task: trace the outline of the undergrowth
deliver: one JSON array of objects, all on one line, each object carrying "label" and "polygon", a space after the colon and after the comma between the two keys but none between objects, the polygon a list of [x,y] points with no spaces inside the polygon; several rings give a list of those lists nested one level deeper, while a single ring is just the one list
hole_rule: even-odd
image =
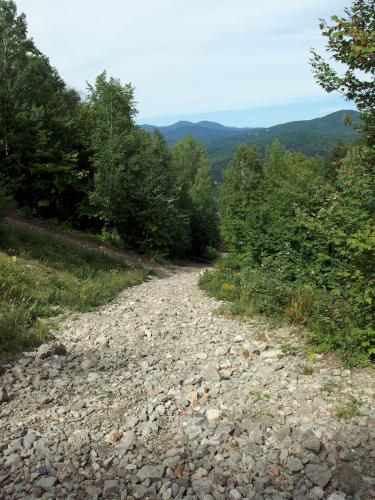
[{"label": "undergrowth", "polygon": [[127,267],[121,262],[101,253],[76,247],[52,235],[42,234],[38,232],[4,225],[1,230],[0,243],[0,359],[5,359],[17,352],[39,342],[48,336],[50,318],[66,310],[87,311],[111,301],[122,289],[141,283],[149,273],[144,269]]}]

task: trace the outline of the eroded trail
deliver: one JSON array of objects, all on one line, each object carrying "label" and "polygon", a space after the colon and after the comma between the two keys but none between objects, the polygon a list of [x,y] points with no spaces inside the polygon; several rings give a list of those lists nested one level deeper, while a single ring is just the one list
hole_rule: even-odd
[{"label": "eroded trail", "polygon": [[296,353],[300,338],[290,329],[272,329],[256,321],[238,322],[212,314],[219,303],[206,297],[196,286],[198,272],[190,272],[148,282],[123,292],[115,302],[97,311],[67,319],[57,335],[59,341],[28,354],[1,376],[1,386],[5,386],[10,400],[0,403],[0,498],[10,499],[27,498],[134,498],[265,499],[374,498],[375,416],[373,371],[341,369],[332,359],[319,359],[312,364],[313,372],[305,366],[305,356],[301,349]]}]

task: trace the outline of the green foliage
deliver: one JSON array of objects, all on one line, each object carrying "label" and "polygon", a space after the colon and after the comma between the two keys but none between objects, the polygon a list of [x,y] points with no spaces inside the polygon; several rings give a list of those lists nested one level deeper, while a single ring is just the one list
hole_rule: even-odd
[{"label": "green foliage", "polygon": [[46,320],[67,308],[79,311],[88,311],[113,299],[122,289],[142,282],[148,272],[142,269],[128,269],[119,262],[104,255],[72,246],[55,237],[43,235],[33,231],[10,228],[7,224],[4,228],[0,256],[0,351],[4,357],[34,344],[46,336],[48,332],[48,324]]},{"label": "green foliage", "polygon": [[95,171],[94,188],[91,194],[91,200],[98,216],[106,223],[115,227],[125,244],[138,248],[145,252],[156,251],[178,255],[186,253],[189,243],[186,217],[178,208],[179,196],[175,175],[171,165],[170,156],[163,138],[157,131],[152,135],[135,126],[133,119],[135,112],[133,90],[130,85],[122,86],[120,82],[110,77],[108,81],[104,73],[97,78],[95,87],[90,87],[88,106],[93,125],[91,139],[92,158]]},{"label": "green foliage", "polygon": [[148,252],[175,256],[204,251],[205,246],[216,246],[217,228],[213,197],[214,190],[208,163],[197,163],[193,168],[199,168],[189,192],[194,208],[188,212],[182,210],[180,182],[172,165],[170,154],[162,136],[157,132],[152,136],[134,124],[136,111],[133,88],[130,84],[124,85],[117,79],[107,77],[105,72],[98,76],[94,86],[89,85],[88,100],[83,102],[77,92],[68,88],[48,60],[28,37],[25,15],[18,15],[15,3],[11,0],[0,0],[0,129],[0,180],[25,214],[56,219],[80,229],[90,229],[100,234],[102,228],[112,227],[111,234],[104,230],[103,238]]},{"label": "green foliage", "polygon": [[17,17],[15,2],[3,0],[0,3],[0,37],[2,41],[0,52],[0,151],[0,166],[1,178],[20,206],[29,206],[37,214],[67,219],[75,213],[78,204],[87,190],[87,178],[88,173],[79,141],[76,117],[80,104],[80,98],[76,92],[67,88],[45,56],[38,51],[33,42],[27,36],[27,28],[24,14]]},{"label": "green foliage", "polygon": [[253,225],[257,225],[258,215],[254,209],[258,199],[258,191],[261,167],[261,160],[258,151],[250,146],[243,145],[238,148],[233,160],[229,165],[225,173],[224,181],[220,195],[221,221],[221,227],[223,239],[231,250],[241,250],[252,235],[248,230],[248,221],[251,219]]},{"label": "green foliage", "polygon": [[338,419],[345,420],[350,420],[355,417],[359,417],[363,415],[361,411],[360,410],[361,403],[357,399],[353,398],[344,404],[338,406],[336,410],[335,414]]},{"label": "green foliage", "polygon": [[[374,165],[371,147],[350,148],[342,159],[336,155],[334,168],[318,160],[283,151],[276,142],[269,150],[259,171],[248,170],[248,177],[241,182],[241,168],[247,164],[237,160],[243,157],[243,148],[228,168],[221,195],[223,235],[231,251],[230,258],[219,262],[215,271],[202,277],[201,286],[212,296],[236,302],[238,311],[248,314],[264,314],[270,317],[288,318],[295,323],[308,327],[310,339],[317,352],[336,351],[352,364],[363,364],[375,359],[375,338],[373,326],[375,315],[375,282]],[[251,185],[252,175],[257,175],[257,182]]]},{"label": "green foliage", "polygon": [[[348,69],[343,77],[339,77],[333,69],[314,53],[313,63],[318,82],[328,91],[339,90],[355,101],[362,112],[362,144],[354,147],[340,146],[333,151],[329,161],[308,158],[299,153],[287,153],[277,141],[267,150],[264,162],[260,169],[248,168],[247,178],[243,174],[243,166],[252,164],[243,160],[244,147],[240,148],[226,174],[221,195],[221,207],[224,238],[232,252],[240,256],[241,268],[235,274],[224,264],[210,276],[203,277],[200,284],[212,295],[225,299],[219,286],[224,280],[236,285],[236,295],[231,298],[246,313],[288,318],[295,323],[306,326],[315,352],[337,351],[349,364],[365,364],[375,360],[375,147],[373,106],[374,102],[373,83],[367,78],[361,81],[359,71],[368,76],[374,76],[374,10],[371,1],[356,0],[351,10],[346,9],[347,19],[334,17],[335,26],[330,27],[323,22],[324,35],[329,39],[328,48],[336,60],[347,65]],[[257,181],[251,184],[252,175]]]},{"label": "green foliage", "polygon": [[307,376],[311,375],[315,372],[314,371],[313,367],[307,364],[300,364],[299,367],[298,367],[301,374]]},{"label": "green foliage", "polygon": [[332,16],[332,25],[328,24],[325,20],[321,20],[320,26],[322,33],[327,39],[326,49],[333,57],[337,61],[344,65],[344,71],[341,75],[328,63],[313,50],[311,62],[318,83],[328,92],[339,91],[349,100],[353,100],[361,111],[373,113],[374,100],[375,68],[374,58],[375,52],[375,10],[373,0],[355,0],[350,8],[345,9],[345,17]]},{"label": "green foliage", "polygon": [[172,150],[171,155],[172,168],[176,176],[176,180],[179,191],[179,207],[189,224],[190,246],[190,253],[194,256],[200,256],[204,255],[206,247],[216,247],[219,241],[217,208],[215,197],[215,187],[204,147],[190,136],[176,143]]},{"label": "green foliage", "polygon": [[[277,138],[286,150],[293,152],[300,152],[311,157],[318,156],[328,157],[337,142],[351,144],[358,139],[358,133],[353,126],[349,126],[344,122],[343,117],[348,116],[354,126],[359,122],[359,115],[358,111],[349,110],[335,112],[323,117],[310,120],[296,121],[265,128],[233,128],[210,122],[202,122],[195,124],[188,122],[182,122],[169,126],[158,127],[166,139],[167,145],[171,147],[178,141],[182,140],[190,134],[205,147],[215,181],[221,185],[223,178],[223,170],[231,160],[237,148],[243,144],[248,144],[259,149],[262,155]],[[147,131],[155,130],[153,126],[143,125]]]}]

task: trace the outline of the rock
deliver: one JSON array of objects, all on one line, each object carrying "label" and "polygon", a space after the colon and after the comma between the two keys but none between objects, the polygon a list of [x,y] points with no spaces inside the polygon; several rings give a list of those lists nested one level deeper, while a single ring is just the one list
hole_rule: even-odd
[{"label": "rock", "polygon": [[202,375],[203,379],[212,382],[219,382],[221,378],[219,373],[218,370],[219,366],[215,363],[211,363],[207,365],[207,367],[203,370]]},{"label": "rock", "polygon": [[66,347],[62,344],[56,344],[53,348],[53,350],[52,354],[58,356],[67,356],[67,351]]},{"label": "rock", "polygon": [[198,497],[199,499],[203,499],[204,495],[208,494],[211,492],[212,488],[212,481],[206,478],[202,478],[204,479],[193,480],[191,484],[194,491]]},{"label": "rock", "polygon": [[94,358],[90,358],[83,360],[80,365],[81,370],[85,372],[87,372],[96,367],[97,363],[97,360]]},{"label": "rock", "polygon": [[242,342],[244,341],[244,337],[243,339],[242,335],[236,335],[233,339],[234,342],[237,343]]},{"label": "rock", "polygon": [[186,397],[186,398],[190,403],[193,409],[194,410],[196,411],[200,408],[198,404],[198,395],[196,391],[191,391]]},{"label": "rock", "polygon": [[54,487],[57,481],[58,480],[54,477],[50,476],[43,476],[36,482],[36,486],[44,490],[49,491]]},{"label": "rock", "polygon": [[110,438],[111,442],[115,443],[121,440],[123,435],[121,434],[123,433],[115,432],[111,434]]},{"label": "rock", "polygon": [[249,358],[250,354],[249,350],[245,349],[246,348],[241,348],[238,352],[238,356],[239,356],[245,359]]},{"label": "rock", "polygon": [[225,379],[230,379],[233,373],[233,370],[231,369],[224,369],[220,371],[221,376]]},{"label": "rock", "polygon": [[103,491],[102,496],[103,494],[103,498],[114,498],[114,497],[118,492],[119,488],[119,484],[118,480],[106,480],[104,484]]},{"label": "rock", "polygon": [[207,420],[211,423],[215,423],[219,421],[221,417],[221,411],[217,409],[208,409],[206,412],[206,416]]},{"label": "rock", "polygon": [[207,353],[203,352],[199,352],[201,353],[197,353],[196,356],[198,359],[202,360],[206,360],[208,356]]},{"label": "rock", "polygon": [[[284,324],[276,329],[254,317],[240,322],[212,313],[221,303],[206,296],[196,285],[198,273],[194,270],[170,266],[164,279],[155,279],[123,291],[113,302],[83,314],[64,315],[55,334],[56,341],[21,357],[1,371],[1,385],[10,392],[11,400],[0,405],[0,497],[34,499],[138,499],[235,500],[246,499],[321,500],[331,495],[331,500],[373,497],[375,445],[373,373],[360,367],[353,369],[348,377],[331,375],[337,362],[326,356],[316,357],[313,377],[301,377],[299,366],[304,357],[304,340],[293,327]],[[336,394],[361,401],[363,416],[342,422],[335,418]],[[278,345],[300,345],[299,352],[279,358]],[[56,348],[62,341],[69,351]]]},{"label": "rock", "polygon": [[30,433],[26,435],[23,440],[23,447],[28,450],[32,448],[34,442],[36,442],[38,438],[39,437],[32,433]]},{"label": "rock", "polygon": [[9,466],[14,466],[19,464],[23,461],[18,453],[10,453],[6,458],[6,464]]},{"label": "rock", "polygon": [[164,474],[164,466],[162,465],[154,466],[156,465],[144,465],[137,473],[137,475],[141,481],[143,481],[149,479],[153,480],[162,478]]},{"label": "rock", "polygon": [[231,500],[238,500],[242,499],[242,495],[241,494],[238,490],[233,488],[229,492],[228,498]]},{"label": "rock", "polygon": [[287,465],[288,469],[292,472],[298,472],[302,470],[303,470],[304,466],[302,462],[299,458],[293,456],[288,458]]},{"label": "rock", "polygon": [[128,418],[127,416],[124,427],[126,429],[133,429],[138,424],[139,420],[139,418],[135,416],[129,416]]},{"label": "rock", "polygon": [[89,498],[93,498],[98,497],[102,494],[102,489],[94,485],[87,485],[85,488],[85,490]]},{"label": "rock", "polygon": [[167,458],[172,457],[182,456],[184,453],[184,449],[182,448],[172,448],[168,450],[167,450],[165,454],[165,455]]},{"label": "rock", "polygon": [[260,353],[260,357],[263,359],[269,359],[280,358],[284,356],[284,354],[281,350],[275,349],[268,349],[270,350],[266,350]]},{"label": "rock", "polygon": [[119,442],[118,447],[124,450],[128,450],[133,448],[135,445],[137,441],[137,434],[133,431],[127,431],[122,437],[121,441]]},{"label": "rock", "polygon": [[230,350],[230,346],[224,346],[226,345],[218,347],[215,351],[215,354],[218,356],[225,356]]},{"label": "rock", "polygon": [[274,466],[271,467],[271,468],[267,470],[267,472],[270,476],[274,477],[278,477],[280,474],[280,469],[278,467]]},{"label": "rock", "polygon": [[346,495],[344,493],[338,492],[333,492],[335,493],[331,493],[327,498],[327,500],[344,500],[346,499]]},{"label": "rock", "polygon": [[324,465],[308,464],[305,468],[305,476],[315,484],[323,488],[328,484],[332,477],[332,473],[328,467]]},{"label": "rock", "polygon": [[359,492],[363,486],[363,481],[362,476],[360,473],[353,469],[353,467],[347,463],[342,463],[337,466],[336,476],[339,488],[343,490],[346,493],[353,495]]},{"label": "rock", "polygon": [[301,439],[301,443],[304,449],[312,451],[316,453],[320,451],[321,446],[321,442],[319,438],[311,431],[308,431],[303,433]]},{"label": "rock", "polygon": [[3,388],[0,388],[0,404],[3,403],[5,403],[9,401],[9,397],[7,391],[5,387],[1,387]]},{"label": "rock", "polygon": [[36,355],[36,359],[43,360],[48,358],[52,356],[54,349],[53,345],[49,344],[42,344],[38,349]]}]

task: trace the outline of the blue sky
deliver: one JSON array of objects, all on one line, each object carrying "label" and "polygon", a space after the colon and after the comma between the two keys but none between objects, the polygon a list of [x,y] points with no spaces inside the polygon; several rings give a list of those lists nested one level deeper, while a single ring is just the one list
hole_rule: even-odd
[{"label": "blue sky", "polygon": [[324,43],[319,30],[319,19],[342,13],[349,0],[223,0],[66,0],[16,0],[19,10],[26,12],[30,34],[68,84],[81,91],[85,91],[86,81],[93,82],[96,76],[105,69],[124,83],[130,82],[134,86],[139,113],[137,122],[165,125],[184,118],[193,121],[214,120],[231,126],[267,126],[292,120],[313,118],[340,109],[354,107],[336,95],[327,95],[315,82],[308,62],[310,46],[322,52]]}]

